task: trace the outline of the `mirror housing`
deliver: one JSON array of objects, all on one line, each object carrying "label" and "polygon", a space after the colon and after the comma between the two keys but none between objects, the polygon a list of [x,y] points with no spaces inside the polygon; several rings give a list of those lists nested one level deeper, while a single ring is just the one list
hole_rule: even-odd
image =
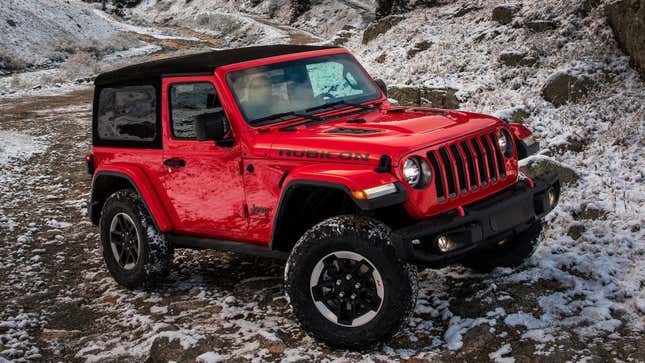
[{"label": "mirror housing", "polygon": [[387,98],[388,96],[387,86],[385,83],[382,79],[376,79],[375,82],[379,87],[385,95]]},{"label": "mirror housing", "polygon": [[233,138],[226,138],[226,136],[230,130],[228,121],[223,111],[219,111],[215,112],[206,113],[195,116],[193,123],[197,140],[202,141],[215,141],[217,145],[224,146],[232,146]]}]

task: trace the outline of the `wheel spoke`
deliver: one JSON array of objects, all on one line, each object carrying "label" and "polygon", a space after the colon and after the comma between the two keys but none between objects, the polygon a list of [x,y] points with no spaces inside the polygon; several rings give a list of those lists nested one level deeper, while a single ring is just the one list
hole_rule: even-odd
[{"label": "wheel spoke", "polygon": [[120,252],[119,253],[119,264],[122,266],[124,266],[128,263],[125,261],[127,249],[124,245],[124,247],[122,247]]},{"label": "wheel spoke", "polygon": [[120,247],[123,243],[120,233],[115,232],[117,231],[112,231],[110,241],[116,245]]}]

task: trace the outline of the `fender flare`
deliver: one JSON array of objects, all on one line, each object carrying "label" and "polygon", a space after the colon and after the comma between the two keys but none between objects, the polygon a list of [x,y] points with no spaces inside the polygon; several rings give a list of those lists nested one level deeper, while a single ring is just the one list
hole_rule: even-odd
[{"label": "fender flare", "polygon": [[[407,201],[408,197],[407,191],[394,175],[387,173],[378,173],[372,168],[361,166],[351,165],[340,167],[336,165],[320,164],[322,165],[310,165],[293,171],[284,177],[282,189],[272,224],[270,247],[274,248],[276,233],[280,222],[286,212],[284,207],[288,202],[291,193],[300,186],[310,186],[334,189],[344,192],[357,206],[360,210],[368,211],[403,203]],[[369,188],[394,182],[397,190],[395,193],[370,200],[356,200],[352,195],[351,191]]]},{"label": "fender flare", "polygon": [[100,202],[95,200],[95,185],[101,176],[108,176],[121,178],[126,180],[137,192],[141,197],[156,226],[160,232],[167,232],[173,229],[172,223],[155,189],[144,172],[139,167],[128,165],[111,165],[107,168],[98,170],[93,176],[91,198],[88,208],[88,213],[93,222],[98,221],[99,210],[95,210]]}]

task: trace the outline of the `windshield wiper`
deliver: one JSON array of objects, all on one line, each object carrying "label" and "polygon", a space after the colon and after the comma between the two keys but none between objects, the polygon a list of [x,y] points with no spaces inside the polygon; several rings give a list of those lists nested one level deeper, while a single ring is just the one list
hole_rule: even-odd
[{"label": "windshield wiper", "polygon": [[310,108],[309,108],[304,111],[308,112],[329,108],[331,108],[335,106],[340,105],[350,106],[367,110],[371,110],[375,108],[377,106],[370,106],[359,103],[343,100],[339,100],[341,101],[337,101],[328,103]]},{"label": "windshield wiper", "polygon": [[260,124],[266,121],[275,120],[287,117],[295,116],[307,119],[311,121],[321,121],[323,118],[305,112],[293,111],[288,112],[279,113],[256,119],[251,122],[252,125]]},{"label": "windshield wiper", "polygon": [[[345,105],[366,110],[374,110],[380,106],[370,106],[343,100],[321,105],[306,109],[305,112],[310,112],[323,109],[330,108],[337,105]],[[279,130],[286,131],[290,131],[294,130],[297,126],[307,126],[316,125],[336,117],[331,116],[327,118],[310,119],[310,121],[303,122],[283,127]]]}]

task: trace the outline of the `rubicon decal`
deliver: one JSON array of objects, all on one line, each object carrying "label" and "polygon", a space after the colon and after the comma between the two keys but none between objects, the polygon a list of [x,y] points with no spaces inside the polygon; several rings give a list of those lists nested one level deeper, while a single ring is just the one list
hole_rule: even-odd
[{"label": "rubicon decal", "polygon": [[279,149],[279,156],[314,159],[341,160],[359,160],[368,161],[370,154],[366,153],[354,152],[347,151],[339,152],[330,151],[314,150],[303,150],[283,149]]}]

